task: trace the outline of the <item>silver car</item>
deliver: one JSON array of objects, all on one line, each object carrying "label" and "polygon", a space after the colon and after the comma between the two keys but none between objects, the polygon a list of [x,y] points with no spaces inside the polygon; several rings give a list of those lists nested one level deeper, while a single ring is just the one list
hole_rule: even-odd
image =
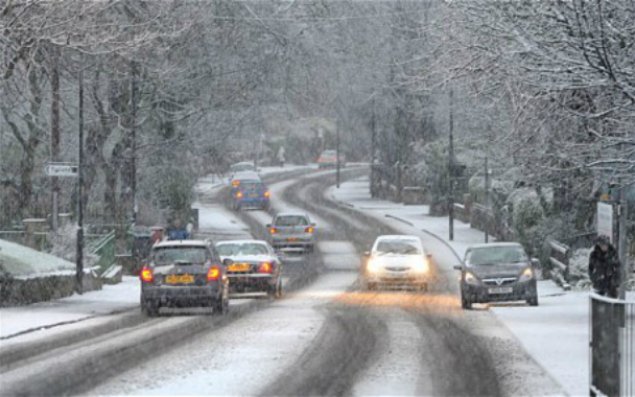
[{"label": "silver car", "polygon": [[425,252],[419,237],[408,235],[384,235],[378,237],[374,243],[370,252],[365,253],[364,263],[361,276],[363,286],[367,289],[372,290],[380,286],[414,287],[422,291],[427,291],[431,273],[430,264],[431,256]]},{"label": "silver car", "polygon": [[520,243],[503,243],[480,244],[469,247],[466,252],[463,264],[454,268],[461,271],[460,283],[462,307],[469,310],[473,303],[480,303],[523,300],[533,307],[538,305],[537,283],[535,273],[535,268],[538,260],[530,260]]},{"label": "silver car", "polygon": [[316,230],[316,224],[312,222],[306,213],[296,212],[284,212],[278,214],[273,218],[272,223],[267,225],[269,235],[269,239],[273,248],[284,253],[311,253],[314,249]]}]

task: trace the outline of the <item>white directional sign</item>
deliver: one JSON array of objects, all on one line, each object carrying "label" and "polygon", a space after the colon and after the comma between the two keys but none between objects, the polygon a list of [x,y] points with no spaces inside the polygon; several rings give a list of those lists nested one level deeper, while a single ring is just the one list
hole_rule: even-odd
[{"label": "white directional sign", "polygon": [[48,163],[45,167],[45,171],[48,176],[57,177],[78,177],[78,167],[76,164],[68,163]]},{"label": "white directional sign", "polygon": [[603,235],[607,236],[613,244],[613,206],[610,204],[601,202],[597,202],[597,236]]}]

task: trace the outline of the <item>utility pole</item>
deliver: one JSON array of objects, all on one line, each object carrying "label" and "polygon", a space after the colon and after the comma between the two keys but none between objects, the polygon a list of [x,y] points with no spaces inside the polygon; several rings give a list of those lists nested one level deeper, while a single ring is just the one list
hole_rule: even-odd
[{"label": "utility pole", "polygon": [[[51,92],[52,96],[51,101],[51,161],[56,162],[60,161],[60,94],[59,67],[59,48],[52,48],[53,58],[51,72]],[[53,231],[57,232],[58,228],[59,200],[59,193],[60,191],[59,180],[57,176],[51,177],[52,189],[52,217],[51,222]]]},{"label": "utility pole", "polygon": [[449,173],[448,171],[449,179],[448,204],[449,226],[449,240],[453,242],[454,236],[454,210],[453,208],[454,204],[453,200],[454,190],[454,165],[453,161],[454,157],[453,132],[453,88],[450,86],[449,95],[449,156],[448,163]]},{"label": "utility pole", "polygon": [[628,208],[625,189],[627,185],[623,184],[620,189],[620,199],[618,208],[619,212],[618,241],[618,253],[620,265],[621,265],[620,273],[619,299],[625,299],[626,295],[626,282],[628,281],[629,273],[629,267],[627,255],[627,212]]},{"label": "utility pole", "polygon": [[[490,207],[489,204],[489,177],[488,160],[488,156],[486,152],[485,159],[485,171],[484,169],[485,174],[484,178],[485,200],[485,205],[489,214]],[[484,236],[484,242],[487,243],[489,242],[488,227],[489,226],[486,222]]]},{"label": "utility pole", "polygon": [[78,142],[79,147],[78,164],[78,187],[77,230],[76,265],[76,290],[80,295],[83,291],[83,244],[83,203],[84,199],[83,178],[83,143],[84,139],[83,126],[83,73],[81,69],[79,75],[79,124],[78,129],[79,133]]},{"label": "utility pole", "polygon": [[340,189],[340,136],[339,119],[339,115],[336,119],[336,188]]},{"label": "utility pole", "polygon": [[132,107],[131,112],[131,117],[132,125],[131,123],[132,156],[130,166],[131,177],[132,215],[132,220],[136,225],[137,208],[136,193],[137,187],[136,158],[137,145],[136,134],[136,110],[137,112],[136,93],[137,89],[136,84],[136,69],[133,62],[131,65],[132,78],[131,85],[131,103]]},{"label": "utility pole", "polygon": [[376,140],[376,131],[375,108],[375,98],[373,97],[372,103],[371,126],[371,145],[370,168],[370,189],[371,197],[376,197],[375,174],[375,162]]}]

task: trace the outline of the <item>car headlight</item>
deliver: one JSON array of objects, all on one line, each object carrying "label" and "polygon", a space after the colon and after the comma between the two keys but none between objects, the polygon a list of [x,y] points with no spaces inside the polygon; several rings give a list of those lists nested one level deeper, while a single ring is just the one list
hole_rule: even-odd
[{"label": "car headlight", "polygon": [[413,260],[411,265],[413,270],[416,272],[421,273],[427,273],[429,270],[429,264],[427,259],[425,258],[415,258],[417,259]]},{"label": "car headlight", "polygon": [[519,278],[519,282],[528,281],[534,278],[534,273],[532,268],[529,267],[524,269]]},{"label": "car headlight", "polygon": [[377,259],[369,258],[367,264],[366,268],[369,273],[377,273],[380,269],[380,267]]},{"label": "car headlight", "polygon": [[466,273],[465,271],[464,279],[467,284],[475,285],[479,285],[480,283],[479,279],[472,273],[468,271]]}]

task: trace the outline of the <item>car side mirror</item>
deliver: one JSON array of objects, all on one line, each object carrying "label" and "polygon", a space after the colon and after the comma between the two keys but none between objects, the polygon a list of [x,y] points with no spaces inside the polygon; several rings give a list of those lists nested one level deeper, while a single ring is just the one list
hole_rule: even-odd
[{"label": "car side mirror", "polygon": [[232,259],[228,258],[227,258],[223,260],[223,265],[226,267],[230,266],[234,263]]},{"label": "car side mirror", "polygon": [[453,269],[456,270],[462,271],[463,268],[462,265],[455,265],[454,264]]},{"label": "car side mirror", "polygon": [[540,262],[538,258],[531,258],[531,261],[532,267],[537,268],[541,267],[540,266]]},{"label": "car side mirror", "polygon": [[371,255],[370,251],[365,251],[363,254],[364,257],[367,258],[371,256]]},{"label": "car side mirror", "polygon": [[271,228],[272,226],[273,225],[269,223],[269,224],[264,225],[267,227],[265,228]]}]

